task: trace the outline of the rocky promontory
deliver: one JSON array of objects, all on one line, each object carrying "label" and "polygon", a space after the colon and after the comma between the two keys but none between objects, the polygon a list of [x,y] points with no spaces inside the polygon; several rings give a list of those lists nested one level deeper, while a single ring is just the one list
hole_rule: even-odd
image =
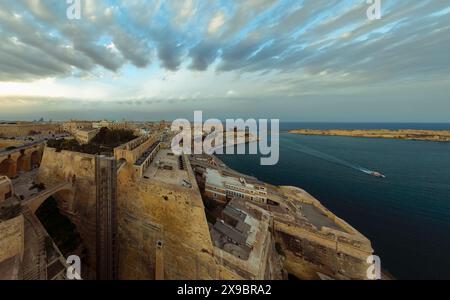
[{"label": "rocky promontory", "polygon": [[415,140],[439,142],[450,142],[450,131],[438,130],[414,130],[410,129],[400,130],[389,130],[385,129],[369,130],[343,130],[339,129],[325,130],[300,129],[288,131],[292,134],[307,135],[339,136],[357,137],[374,138],[396,139],[411,140]]}]

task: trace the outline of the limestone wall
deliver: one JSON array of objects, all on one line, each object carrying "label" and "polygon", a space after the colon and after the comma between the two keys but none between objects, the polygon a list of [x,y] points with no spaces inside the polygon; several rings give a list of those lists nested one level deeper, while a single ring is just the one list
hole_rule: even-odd
[{"label": "limestone wall", "polygon": [[303,190],[295,187],[280,187],[282,192],[293,201],[297,201],[310,204],[317,208],[326,216],[345,230],[345,232],[325,227],[319,230],[310,226],[298,224],[293,224],[287,220],[283,219],[275,218],[274,227],[275,234],[277,241],[282,247],[286,257],[285,266],[288,272],[302,279],[317,279],[317,272],[325,274],[334,278],[345,279],[366,279],[366,273],[368,266],[365,259],[373,253],[370,241],[345,221],[339,218],[326,208],[315,198]]},{"label": "limestone wall", "polygon": [[44,153],[38,175],[38,182],[43,183],[48,187],[64,181],[69,182],[73,184],[73,192],[69,193],[65,192],[61,192],[54,195],[62,213],[68,217],[76,227],[81,236],[83,245],[87,248],[89,259],[88,265],[94,269],[95,264],[96,236],[96,196],[95,173],[95,156],[76,152],[64,151],[58,152],[52,148],[46,147]]},{"label": "limestone wall", "polygon": [[60,124],[45,124],[23,123],[18,124],[0,124],[0,136],[9,137],[24,136],[28,136],[31,130],[32,131],[44,133],[56,133],[60,132]]},{"label": "limestone wall", "polygon": [[361,258],[356,257],[340,251],[338,247],[336,248],[328,247],[316,239],[301,237],[278,231],[276,234],[277,241],[283,249],[285,260],[285,267],[288,272],[301,279],[305,280],[318,279],[317,271],[336,279],[366,279],[366,272],[369,265]]},{"label": "limestone wall", "polygon": [[0,221],[0,262],[10,258],[16,256],[22,257],[24,249],[24,223],[23,216],[19,215],[18,217],[5,221]]},{"label": "limestone wall", "polygon": [[275,220],[274,225],[275,234],[277,241],[288,255],[286,255],[285,266],[288,272],[302,279],[310,279],[311,274],[318,272],[337,278],[346,279],[365,279],[367,267],[366,258],[371,255],[373,251],[370,245],[351,244],[352,240],[346,241],[342,241],[332,233],[324,234],[298,226],[292,226]]},{"label": "limestone wall", "polygon": [[14,189],[10,179],[8,177],[4,176],[0,176],[0,203],[7,199],[7,197],[11,197],[14,193]]},{"label": "limestone wall", "polygon": [[145,151],[147,151],[150,146],[157,141],[157,135],[153,135],[148,137],[144,136],[139,137],[131,141],[124,145],[118,147],[114,149],[114,155],[117,160],[125,159],[129,164],[133,164],[142,156]]},{"label": "limestone wall", "polygon": [[23,141],[13,140],[0,140],[0,150],[4,148],[11,147],[18,147],[23,145],[24,143]]},{"label": "limestone wall", "polygon": [[198,190],[185,188],[145,179],[132,179],[132,167],[128,166],[121,169],[118,179],[119,231],[120,279],[155,279],[156,242],[159,240],[163,242],[164,261],[164,279],[216,279],[220,274],[212,254],[213,252],[212,244],[201,198]]}]

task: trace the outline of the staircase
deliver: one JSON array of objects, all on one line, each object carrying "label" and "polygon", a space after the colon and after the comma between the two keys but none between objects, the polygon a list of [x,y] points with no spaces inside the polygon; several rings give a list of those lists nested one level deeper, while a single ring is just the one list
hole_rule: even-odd
[{"label": "staircase", "polygon": [[27,207],[23,207],[22,211],[25,221],[25,232],[34,232],[34,238],[36,238],[36,245],[37,253],[34,253],[34,249],[28,249],[24,254],[24,261],[23,280],[47,280],[47,258],[45,246],[46,234],[45,230],[37,218]]}]

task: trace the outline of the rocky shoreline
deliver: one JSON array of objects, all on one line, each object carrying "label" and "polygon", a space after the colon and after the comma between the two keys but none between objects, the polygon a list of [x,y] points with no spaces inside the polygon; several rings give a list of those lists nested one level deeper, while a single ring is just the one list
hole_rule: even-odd
[{"label": "rocky shoreline", "polygon": [[293,130],[287,131],[291,134],[306,135],[336,136],[358,137],[371,138],[397,139],[408,140],[414,140],[438,142],[450,142],[450,131],[428,130],[387,130],[383,129],[375,130],[338,130],[340,129],[325,130],[299,129],[297,130]]}]

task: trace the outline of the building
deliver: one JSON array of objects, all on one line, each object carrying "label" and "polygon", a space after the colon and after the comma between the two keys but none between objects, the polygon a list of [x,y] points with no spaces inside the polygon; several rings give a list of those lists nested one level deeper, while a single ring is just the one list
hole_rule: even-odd
[{"label": "building", "polygon": [[63,131],[68,133],[75,134],[78,130],[85,129],[92,129],[92,122],[86,121],[69,121],[71,122],[67,122],[63,123],[62,127]]},{"label": "building", "polygon": [[239,178],[222,175],[218,170],[212,169],[207,169],[204,174],[205,180],[205,195],[210,198],[214,199],[221,202],[228,202],[228,200],[235,198],[240,198],[262,204],[267,204],[267,190],[265,186],[257,183],[250,183],[244,178]]},{"label": "building", "polygon": [[103,120],[99,122],[93,122],[92,125],[93,128],[100,129],[104,127],[109,128],[109,126],[110,122],[105,120]]},{"label": "building", "polygon": [[229,267],[235,272],[244,278],[252,280],[271,279],[279,279],[283,278],[282,263],[274,248],[275,241],[269,229],[271,227],[272,219],[269,213],[263,209],[258,207],[250,202],[237,198],[230,201],[222,212],[222,219],[218,218],[214,225],[210,227],[211,236],[214,246],[214,253],[221,258],[222,262]]},{"label": "building", "polygon": [[2,202],[12,197],[14,192],[12,183],[10,179],[8,177],[4,176],[0,176],[0,202]]},{"label": "building", "polygon": [[123,130],[128,129],[135,129],[136,127],[134,124],[123,121],[124,122],[119,122],[115,121],[111,122],[106,120],[103,120],[99,122],[93,122],[92,124],[92,128],[100,129],[103,128],[107,128],[112,130],[116,130],[123,129]]},{"label": "building", "polygon": [[99,131],[98,129],[94,129],[89,128],[85,129],[80,129],[75,132],[75,139],[82,144],[87,144],[96,136]]},{"label": "building", "polygon": [[140,127],[140,128],[135,129],[135,133],[136,133],[141,136],[147,136],[151,134],[152,132],[153,131],[149,128],[144,127]]}]

